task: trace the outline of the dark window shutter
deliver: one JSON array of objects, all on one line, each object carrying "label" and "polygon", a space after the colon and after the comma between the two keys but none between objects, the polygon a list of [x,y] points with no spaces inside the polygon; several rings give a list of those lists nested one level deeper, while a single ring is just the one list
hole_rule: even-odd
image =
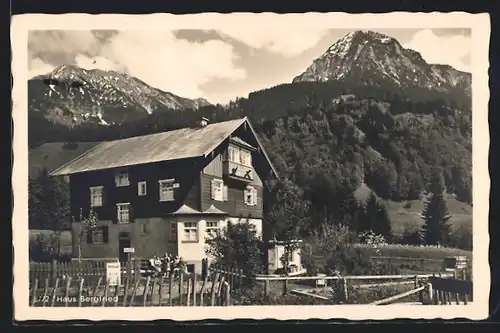
[{"label": "dark window shutter", "polygon": [[134,222],[134,210],[131,204],[129,206],[129,222],[132,223]]},{"label": "dark window shutter", "polygon": [[108,243],[108,229],[110,229],[106,226],[102,228],[103,236],[103,241],[104,243]]},{"label": "dark window shutter", "polygon": [[102,196],[102,207],[106,207],[105,206],[107,202],[106,197],[106,191],[104,187],[103,186],[101,194]]},{"label": "dark window shutter", "polygon": [[86,237],[87,243],[90,244],[92,243],[92,230],[87,230]]},{"label": "dark window shutter", "polygon": [[118,222],[118,206],[114,205],[115,206],[110,206],[106,208],[109,209],[109,210],[111,214],[111,219],[112,223],[117,224]]}]

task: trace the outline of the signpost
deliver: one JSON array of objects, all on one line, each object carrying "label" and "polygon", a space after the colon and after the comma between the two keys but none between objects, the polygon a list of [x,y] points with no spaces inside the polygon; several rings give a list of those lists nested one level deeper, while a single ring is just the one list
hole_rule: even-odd
[{"label": "signpost", "polygon": [[446,257],[444,260],[444,265],[445,271],[449,271],[453,272],[456,277],[458,271],[461,269],[464,281],[466,276],[465,276],[467,265],[467,257],[465,256],[456,256],[452,257]]},{"label": "signpost", "polygon": [[107,262],[106,265],[106,274],[107,282],[109,286],[114,286],[121,285],[121,266],[119,261],[115,262]]}]

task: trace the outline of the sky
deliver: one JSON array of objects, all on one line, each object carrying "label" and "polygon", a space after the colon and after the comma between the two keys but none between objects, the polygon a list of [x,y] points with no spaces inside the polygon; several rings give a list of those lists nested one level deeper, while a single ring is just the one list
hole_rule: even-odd
[{"label": "sky", "polygon": [[[212,103],[226,103],[238,97],[246,97],[251,92],[290,82],[312,64],[313,60],[323,54],[332,43],[353,30],[340,29],[298,28],[294,30],[288,28],[233,28],[229,31],[219,30],[170,30],[166,31],[122,30],[32,30],[28,36],[28,68],[30,77],[48,73],[58,66],[65,64],[76,65],[86,69],[95,68],[125,72],[142,80],[152,86],[188,98],[205,98]],[[365,29],[379,32],[395,38],[405,47],[417,50],[428,63],[448,64],[457,69],[470,71],[471,39],[471,29],[457,29]]]}]

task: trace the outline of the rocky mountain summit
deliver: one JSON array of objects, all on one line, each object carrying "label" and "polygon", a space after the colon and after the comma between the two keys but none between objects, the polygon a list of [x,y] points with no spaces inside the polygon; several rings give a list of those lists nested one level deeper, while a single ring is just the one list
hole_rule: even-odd
[{"label": "rocky mountain summit", "polygon": [[35,112],[53,122],[71,126],[92,122],[103,125],[118,124],[136,119],[143,118],[152,113],[170,110],[196,109],[210,103],[204,99],[188,99],[150,86],[144,82],[127,74],[96,69],[88,70],[76,66],[64,65],[45,75],[36,76],[28,81],[29,112]]},{"label": "rocky mountain summit", "polygon": [[293,82],[302,82],[307,81],[322,82],[330,80],[344,81],[355,80],[361,83],[377,86],[381,86],[385,84],[394,84],[404,89],[421,88],[442,92],[471,94],[471,74],[457,70],[448,65],[430,64],[425,61],[419,52],[405,48],[394,38],[378,33],[370,31],[354,31],[339,39],[327,49],[325,53],[313,61],[312,65],[301,74],[293,79]]}]

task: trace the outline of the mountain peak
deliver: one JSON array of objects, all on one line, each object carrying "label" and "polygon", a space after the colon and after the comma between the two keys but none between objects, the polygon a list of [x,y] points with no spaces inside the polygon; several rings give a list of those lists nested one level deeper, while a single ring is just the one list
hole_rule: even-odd
[{"label": "mountain peak", "polygon": [[84,69],[74,65],[61,65],[49,73],[35,77],[28,81],[29,111],[35,111],[54,122],[72,126],[89,121],[94,114],[101,125],[116,124],[145,117],[155,112],[162,112],[168,109],[178,110],[189,109],[196,109],[210,103],[202,99],[189,99],[152,87],[135,77],[122,73],[97,69]]},{"label": "mountain peak", "polygon": [[397,85],[403,88],[419,87],[439,91],[448,91],[456,88],[465,89],[465,93],[470,95],[470,83],[471,77],[469,73],[460,72],[450,67],[431,65],[424,60],[419,52],[409,49],[405,49],[395,38],[376,32],[368,30],[358,30],[349,33],[335,41],[320,57],[314,60],[312,64],[305,72],[294,78],[292,82],[314,81],[321,82],[332,80],[342,81],[351,80],[371,85],[379,86],[384,82]]}]

